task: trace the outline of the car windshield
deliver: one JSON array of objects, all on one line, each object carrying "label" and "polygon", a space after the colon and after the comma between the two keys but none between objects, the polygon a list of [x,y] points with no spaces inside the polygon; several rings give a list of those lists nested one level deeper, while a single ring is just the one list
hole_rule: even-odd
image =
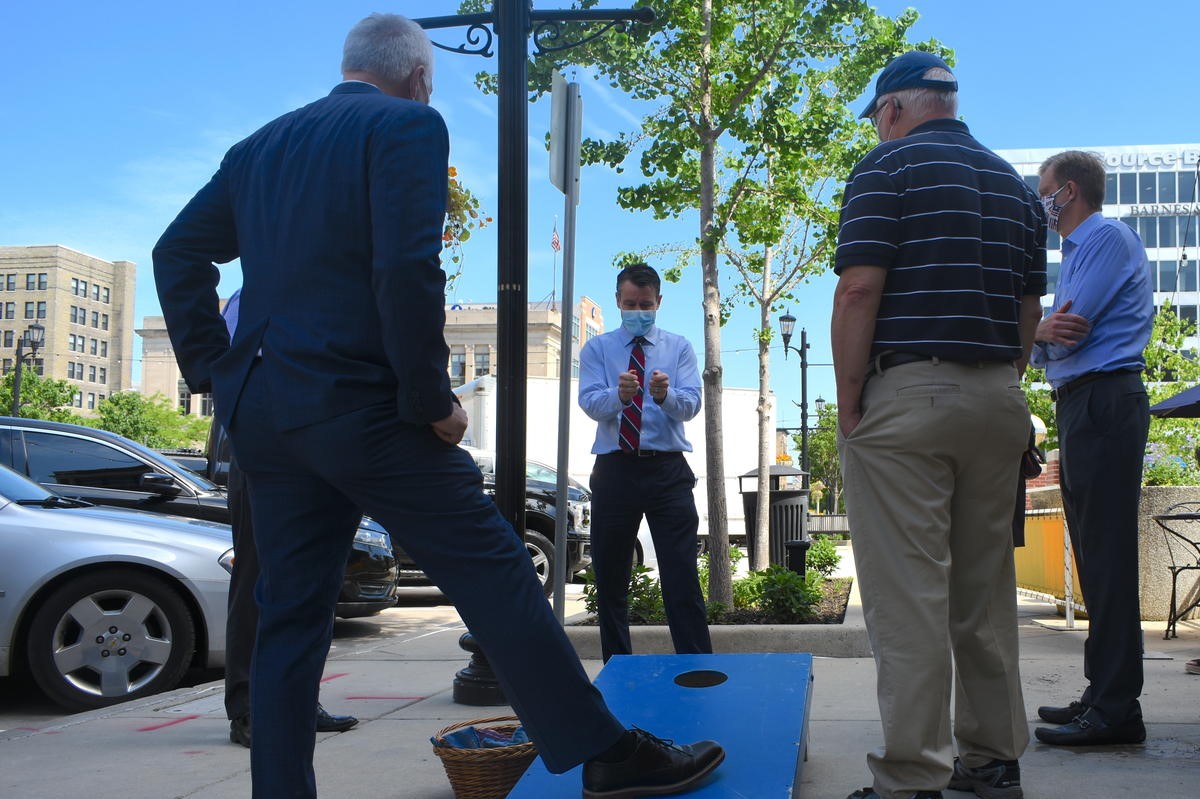
[{"label": "car windshield", "polygon": [[55,495],[34,482],[18,474],[7,467],[0,466],[0,496],[10,501],[17,501],[28,500],[41,501]]}]

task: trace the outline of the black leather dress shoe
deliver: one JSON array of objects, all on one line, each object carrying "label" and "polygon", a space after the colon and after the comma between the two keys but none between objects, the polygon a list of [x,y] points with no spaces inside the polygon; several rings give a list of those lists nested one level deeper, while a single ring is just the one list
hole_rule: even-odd
[{"label": "black leather dress shoe", "polygon": [[328,713],[319,703],[317,707],[316,724],[316,732],[340,732],[348,730],[352,728],[358,724],[358,718],[348,715],[335,715]]},{"label": "black leather dress shoe", "polygon": [[1081,701],[1073,701],[1067,706],[1040,706],[1037,711],[1040,718],[1050,724],[1061,725],[1068,724],[1088,709]]},{"label": "black leather dress shoe", "polygon": [[1142,717],[1136,716],[1116,724],[1107,724],[1094,708],[1090,708],[1068,724],[1050,728],[1039,727],[1034,731],[1038,740],[1047,744],[1065,746],[1091,746],[1141,743],[1145,741],[1146,732]]},{"label": "black leather dress shoe", "polygon": [[234,719],[230,721],[230,731],[229,736],[231,743],[239,744],[247,748],[251,747],[251,740],[250,717],[246,715]]},{"label": "black leather dress shoe", "polygon": [[630,731],[636,737],[632,752],[622,760],[607,762],[596,759],[586,762],[583,771],[583,796],[587,799],[630,799],[634,797],[671,794],[689,790],[697,785],[723,761],[725,754],[723,748],[715,742],[706,740],[689,745],[676,745],[672,742],[660,739],[642,730],[635,728]]}]

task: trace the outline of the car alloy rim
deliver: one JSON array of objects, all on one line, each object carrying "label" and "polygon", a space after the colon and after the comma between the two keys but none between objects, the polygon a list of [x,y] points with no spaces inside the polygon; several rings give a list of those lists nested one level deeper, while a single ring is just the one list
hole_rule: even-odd
[{"label": "car alloy rim", "polygon": [[538,546],[530,542],[526,542],[526,546],[536,571],[540,583],[544,586],[549,578],[549,559],[546,553]]},{"label": "car alloy rim", "polygon": [[171,627],[164,611],[145,595],[133,591],[114,589],[95,592],[75,602],[63,615],[55,627],[52,642],[54,663],[62,677],[79,690],[93,695],[110,697],[127,695],[143,688],[161,673],[171,654],[174,643]]}]

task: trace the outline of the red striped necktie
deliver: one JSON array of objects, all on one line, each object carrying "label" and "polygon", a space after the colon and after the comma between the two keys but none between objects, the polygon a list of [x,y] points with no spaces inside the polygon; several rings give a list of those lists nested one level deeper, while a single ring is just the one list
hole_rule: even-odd
[{"label": "red striped necktie", "polygon": [[619,447],[626,452],[636,452],[640,447],[640,434],[642,422],[643,403],[645,382],[645,354],[643,349],[644,337],[638,336],[634,338],[628,368],[637,374],[639,390],[633,397],[630,403],[623,408],[619,428]]}]

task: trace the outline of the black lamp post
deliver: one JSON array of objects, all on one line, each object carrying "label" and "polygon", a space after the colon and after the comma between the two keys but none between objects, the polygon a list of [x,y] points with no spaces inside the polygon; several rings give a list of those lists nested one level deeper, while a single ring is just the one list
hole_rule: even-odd
[{"label": "black lamp post", "polygon": [[797,352],[800,356],[801,372],[801,468],[804,473],[805,488],[808,488],[809,470],[808,435],[809,435],[808,418],[807,387],[807,353],[808,347],[806,329],[801,329],[800,349],[789,346],[797,319],[789,312],[779,316],[779,324],[784,346],[785,359],[787,359],[789,350]]},{"label": "black lamp post", "polygon": [[[43,346],[45,339],[45,327],[37,322],[33,322],[21,336],[17,343],[12,404],[12,416],[20,418],[20,397],[22,378],[23,364],[26,357],[35,358],[39,349]],[[29,353],[25,352],[28,347]]]}]

